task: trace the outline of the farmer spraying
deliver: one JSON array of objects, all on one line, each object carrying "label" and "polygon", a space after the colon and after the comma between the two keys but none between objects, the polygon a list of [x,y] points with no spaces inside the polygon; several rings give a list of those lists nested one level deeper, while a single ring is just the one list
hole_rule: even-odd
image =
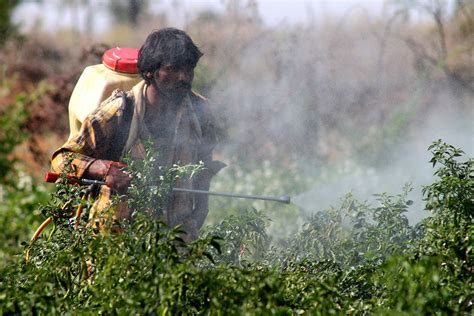
[{"label": "farmer spraying", "polygon": [[[174,185],[181,189],[209,190],[211,179],[224,166],[223,162],[212,160],[213,150],[217,143],[216,130],[216,122],[210,110],[206,99],[191,90],[195,68],[202,54],[187,34],[179,29],[165,28],[151,33],[139,51],[137,64],[141,79],[130,91],[116,90],[83,120],[81,128],[75,135],[71,135],[67,142],[54,152],[52,158],[52,170],[62,172],[70,160],[73,174],[76,178],[80,178],[104,181],[106,185],[102,185],[98,196],[90,212],[90,216],[100,226],[101,213],[110,206],[113,195],[126,193],[132,178],[124,169],[120,162],[127,152],[131,152],[133,158],[142,159],[146,157],[144,143],[151,140],[152,146],[159,154],[155,161],[155,169],[170,167],[174,164],[184,165],[204,163],[204,170],[192,179],[180,181]],[[165,222],[170,226],[181,224],[186,232],[185,239],[190,240],[197,238],[198,232],[208,214],[208,195],[174,191],[170,197],[169,202],[165,210]],[[114,220],[131,219],[127,204],[124,200],[114,207]]]}]

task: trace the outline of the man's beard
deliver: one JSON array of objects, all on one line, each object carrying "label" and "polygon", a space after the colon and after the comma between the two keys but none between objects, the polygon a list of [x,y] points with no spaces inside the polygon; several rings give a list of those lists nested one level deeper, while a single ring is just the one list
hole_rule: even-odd
[{"label": "man's beard", "polygon": [[191,90],[191,84],[189,83],[178,83],[175,85],[170,87],[162,84],[157,84],[156,82],[152,82],[155,88],[159,93],[160,94],[164,96],[168,99],[173,102],[177,102],[181,101],[184,97],[188,95]]}]

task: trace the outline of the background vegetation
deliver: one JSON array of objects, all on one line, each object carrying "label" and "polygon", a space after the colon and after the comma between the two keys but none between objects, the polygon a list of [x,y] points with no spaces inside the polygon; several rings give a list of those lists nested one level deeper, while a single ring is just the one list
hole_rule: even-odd
[{"label": "background vegetation", "polygon": [[[290,206],[214,198],[201,240],[191,245],[181,244],[178,231],[140,214],[149,209],[160,210],[155,204],[149,207],[137,196],[137,220],[124,234],[95,237],[85,228],[75,232],[64,218],[55,217],[54,229],[48,231],[30,248],[28,239],[46,216],[57,214],[65,205],[78,205],[81,189],[41,183],[51,152],[68,137],[67,101],[84,66],[100,62],[101,53],[110,46],[139,46],[151,29],[174,25],[167,15],[150,11],[148,1],[111,2],[104,8],[115,17],[114,27],[101,34],[94,34],[94,13],[82,29],[61,28],[51,32],[42,31],[40,26],[25,31],[11,17],[22,1],[5,1],[0,11],[0,128],[0,256],[0,313],[121,313],[302,314],[354,313],[471,314],[473,301],[473,228],[474,174],[472,156],[474,152],[474,62],[474,6],[465,1],[389,1],[378,16],[359,8],[348,10],[343,17],[314,18],[300,24],[264,25],[256,1],[223,1],[224,11],[194,12],[182,25],[206,53],[196,72],[195,89],[211,98],[213,109],[222,124],[221,143],[216,156],[229,164],[216,178],[212,189],[267,195],[291,195],[295,203]],[[64,3],[63,12],[85,9],[94,12],[94,1]]]}]

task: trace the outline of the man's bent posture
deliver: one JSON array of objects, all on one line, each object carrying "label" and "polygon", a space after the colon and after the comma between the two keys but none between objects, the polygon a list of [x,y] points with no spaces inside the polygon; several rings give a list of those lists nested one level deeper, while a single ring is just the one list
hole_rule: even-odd
[{"label": "man's bent posture", "polygon": [[[85,119],[78,135],[68,141],[52,155],[52,167],[54,171],[62,172],[66,160],[72,156],[72,167],[76,177],[103,180],[108,184],[100,189],[100,194],[91,211],[91,216],[97,218],[101,211],[108,207],[113,194],[126,192],[132,177],[120,168],[119,164],[111,163],[121,160],[126,152],[131,151],[133,158],[144,158],[145,151],[143,143],[148,140],[152,140],[153,146],[159,153],[156,162],[157,175],[159,166],[169,167],[175,164],[185,165],[203,162],[206,169],[193,180],[180,182],[179,187],[208,190],[211,179],[222,167],[222,163],[212,160],[212,152],[216,144],[216,124],[205,99],[191,91],[195,67],[202,54],[190,38],[185,32],[170,27],[150,34],[139,51],[138,68],[143,80],[127,92],[116,91]],[[172,226],[182,224],[187,234],[187,240],[195,239],[208,213],[208,196],[185,193],[173,193],[165,212],[167,225]],[[130,215],[126,203],[120,203],[115,210],[115,219],[128,219]]]}]

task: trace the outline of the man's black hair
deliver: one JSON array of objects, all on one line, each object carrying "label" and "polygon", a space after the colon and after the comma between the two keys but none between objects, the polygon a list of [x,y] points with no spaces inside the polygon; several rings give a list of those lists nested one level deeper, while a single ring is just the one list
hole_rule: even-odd
[{"label": "man's black hair", "polygon": [[149,35],[139,51],[138,58],[138,69],[143,79],[149,84],[153,78],[149,76],[163,65],[170,65],[174,67],[190,66],[194,68],[200,58],[203,54],[188,35],[183,31],[173,28],[165,28],[153,32]]}]

